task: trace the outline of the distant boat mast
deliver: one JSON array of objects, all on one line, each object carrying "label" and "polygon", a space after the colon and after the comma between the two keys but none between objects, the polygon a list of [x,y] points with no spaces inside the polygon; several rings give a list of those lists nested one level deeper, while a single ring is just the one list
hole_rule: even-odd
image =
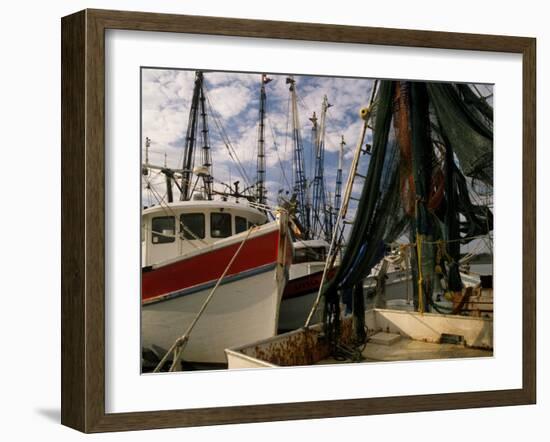
[{"label": "distant boat mast", "polygon": [[257,161],[257,169],[256,192],[256,199],[259,204],[265,205],[267,202],[267,191],[265,185],[266,164],[265,163],[265,124],[266,102],[266,94],[265,85],[272,80],[262,73],[261,80],[259,116],[258,138]]},{"label": "distant boat mast", "polygon": [[208,124],[206,111],[205,96],[203,85],[203,71],[197,71],[195,77],[195,82],[189,116],[183,157],[180,201],[186,201],[190,199],[196,184],[192,187],[193,173],[194,173],[195,149],[197,142],[197,134],[199,127],[199,111],[200,113],[202,148],[202,166],[197,178],[202,178],[204,186],[204,195],[208,200],[212,200],[212,165],[210,149]]},{"label": "distant boat mast", "polygon": [[[326,127],[326,116],[328,108],[332,106],[328,101],[326,94],[323,99],[321,117],[315,145],[315,166],[313,188],[313,231],[319,238],[323,237],[329,241],[333,232],[329,229],[331,224],[328,218],[330,215],[327,210],[325,187],[324,170],[325,139]],[[312,119],[315,127],[318,124],[314,114],[314,120]]]},{"label": "distant boat mast", "polygon": [[343,159],[344,146],[346,145],[344,138],[342,134],[341,139],[338,160],[338,166],[336,174],[335,198],[334,203],[334,213],[337,214],[340,210],[341,201],[342,181]]},{"label": "distant boat mast", "polygon": [[291,94],[292,124],[293,128],[292,133],[293,137],[294,149],[293,163],[294,167],[294,194],[296,198],[296,207],[297,217],[303,229],[302,236],[303,239],[310,239],[310,210],[306,202],[307,183],[304,170],[304,155],[302,142],[297,104],[296,87],[295,81],[293,77],[287,77],[286,83],[290,85],[289,89]]}]

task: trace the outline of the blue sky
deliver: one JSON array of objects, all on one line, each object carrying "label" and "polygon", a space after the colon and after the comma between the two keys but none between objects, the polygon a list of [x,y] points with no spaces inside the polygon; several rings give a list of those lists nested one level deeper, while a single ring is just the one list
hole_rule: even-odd
[{"label": "blue sky", "polygon": [[[344,166],[344,180],[359,135],[362,122],[358,116],[359,109],[368,103],[373,80],[295,75],[307,175],[312,177],[313,158],[311,147],[311,124],[309,120],[314,110],[320,118],[323,96],[327,95],[330,105],[327,116],[325,163],[326,186],[333,198],[340,140],[343,134],[346,140]],[[195,72],[190,70],[158,69],[142,69],[142,145],[144,149],[146,136],[152,140],[149,156],[150,163],[163,165],[165,156],[168,167],[181,168],[182,157]],[[254,182],[256,174],[257,134],[261,74],[213,72],[205,72],[206,93],[221,125],[226,132],[250,180]],[[292,140],[290,136],[291,123],[289,119],[289,88],[285,81],[288,74],[268,74],[272,81],[266,85],[267,98],[266,151],[268,202],[275,205],[277,192],[282,188],[287,189],[285,177],[292,186]],[[214,176],[218,181],[229,182],[241,179],[237,168],[227,151],[214,120],[210,116],[209,121]],[[152,181],[159,194],[164,195],[164,179],[160,175]],[[147,196],[144,192],[144,199],[147,204]]]}]

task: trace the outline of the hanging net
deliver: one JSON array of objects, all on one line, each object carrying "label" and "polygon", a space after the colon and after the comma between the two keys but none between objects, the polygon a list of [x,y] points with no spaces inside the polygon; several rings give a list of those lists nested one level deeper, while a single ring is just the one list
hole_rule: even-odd
[{"label": "hanging net", "polygon": [[422,311],[438,310],[432,299],[432,292],[444,278],[449,290],[462,290],[462,285],[458,265],[461,244],[467,243],[474,237],[488,234],[492,229],[492,214],[488,207],[472,202],[469,178],[478,180],[488,189],[492,189],[493,161],[492,108],[466,85],[421,82],[381,81],[376,98],[376,111],[373,121],[373,141],[366,176],[359,200],[352,229],[346,239],[340,263],[334,277],[323,286],[324,306],[323,319],[326,336],[334,346],[339,341],[342,293],[347,293],[352,298],[343,300],[351,305],[355,323],[361,326],[354,327],[356,343],[365,339],[363,289],[363,281],[384,255],[389,244],[405,237],[410,248],[415,308]]}]

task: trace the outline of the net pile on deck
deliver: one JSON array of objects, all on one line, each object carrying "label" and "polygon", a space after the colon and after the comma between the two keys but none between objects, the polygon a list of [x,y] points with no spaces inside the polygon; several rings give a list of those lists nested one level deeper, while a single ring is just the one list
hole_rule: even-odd
[{"label": "net pile on deck", "polygon": [[386,246],[404,235],[408,235],[411,249],[415,308],[420,311],[441,310],[432,299],[431,293],[443,280],[448,291],[457,291],[463,288],[458,266],[461,245],[492,230],[492,214],[488,207],[472,203],[470,188],[475,184],[491,191],[493,176],[493,160],[492,107],[482,98],[477,96],[468,85],[401,81],[381,81],[377,95],[373,129],[373,144],[365,182],[360,196],[353,226],[336,275],[323,287],[325,332],[330,341],[337,343],[339,334],[340,304],[342,293],[351,293],[354,320],[355,342],[365,341],[364,316],[363,280],[383,256]]}]

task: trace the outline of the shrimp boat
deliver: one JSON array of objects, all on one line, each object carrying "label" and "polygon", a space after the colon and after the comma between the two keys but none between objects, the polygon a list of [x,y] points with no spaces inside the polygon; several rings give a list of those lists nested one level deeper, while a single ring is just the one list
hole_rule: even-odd
[{"label": "shrimp boat", "polygon": [[[277,210],[271,221],[266,212],[254,206],[254,200],[238,190],[238,182],[228,191],[214,190],[206,118],[202,72],[197,72],[184,154],[184,164],[180,170],[150,164],[147,151],[142,173],[146,183],[145,187],[154,192],[150,183],[154,171],[166,181],[166,194],[154,205],[142,210],[142,304],[141,317],[143,354],[153,354],[159,359],[169,354],[178,340],[185,334],[187,339],[181,360],[191,363],[226,364],[225,348],[267,338],[276,335],[280,303],[292,259],[292,247],[286,210]],[[196,137],[197,133],[203,133],[202,166],[193,167]],[[180,190],[180,201],[173,201],[173,186]],[[150,145],[150,140],[146,138],[146,150]]]},{"label": "shrimp boat", "polygon": [[[274,221],[266,223],[264,215],[256,209],[240,204],[218,201],[191,201],[171,204],[165,207],[152,207],[142,213],[142,227],[144,231],[142,281],[142,347],[149,348],[154,345],[166,350],[181,336],[192,321],[232,259],[236,255],[211,302],[194,329],[185,351],[186,361],[225,364],[224,348],[276,335],[279,305],[286,282],[291,250],[284,213]],[[176,232],[176,222],[188,229]]]}]

